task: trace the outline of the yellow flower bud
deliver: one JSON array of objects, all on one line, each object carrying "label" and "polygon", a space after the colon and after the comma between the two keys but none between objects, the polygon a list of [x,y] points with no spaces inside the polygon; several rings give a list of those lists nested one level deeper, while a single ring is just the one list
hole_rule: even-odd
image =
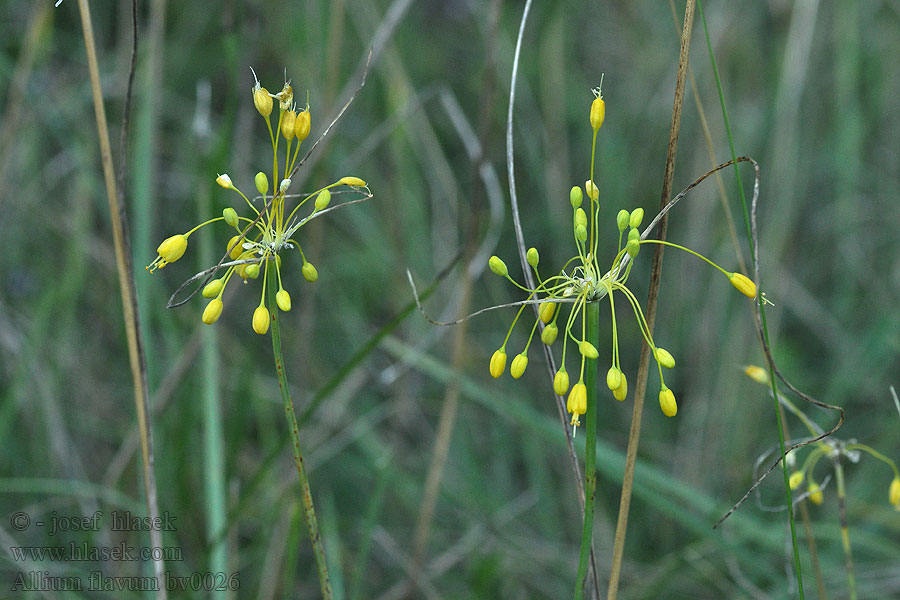
[{"label": "yellow flower bud", "polygon": [[301,266],[301,271],[304,278],[309,282],[315,282],[318,278],[318,274],[316,269],[312,263],[306,262]]},{"label": "yellow flower bud", "polygon": [[232,260],[237,260],[240,255],[243,252],[242,243],[238,241],[242,238],[238,234],[230,238],[230,239],[226,245],[226,250],[229,251],[229,255]]},{"label": "yellow flower bud", "polygon": [[294,125],[294,133],[298,140],[298,143],[304,141],[309,135],[311,127],[311,119],[309,110],[307,109],[297,114]]},{"label": "yellow flower bud", "polygon": [[575,226],[575,235],[576,239],[580,242],[585,242],[587,238],[587,231],[586,227],[582,225]]},{"label": "yellow flower bud", "polygon": [[520,378],[526,369],[528,362],[527,356],[524,352],[515,356],[511,364],[510,372],[512,377],[516,379]]},{"label": "yellow flower bud", "polygon": [[579,350],[582,355],[589,359],[596,359],[598,356],[598,352],[596,348],[591,343],[586,340],[582,340],[579,345]]},{"label": "yellow flower bud", "polygon": [[593,100],[590,110],[590,115],[589,120],[592,128],[595,132],[602,126],[605,116],[605,101],[599,96]]},{"label": "yellow flower bud", "polygon": [[259,171],[255,176],[255,184],[256,188],[261,195],[265,196],[268,191],[269,187],[269,182],[266,173]]},{"label": "yellow flower bud", "polygon": [[224,285],[223,279],[212,279],[203,289],[201,293],[203,297],[208,298],[213,298],[218,296]]},{"label": "yellow flower bud", "polygon": [[532,247],[533,248],[529,248],[526,254],[526,261],[532,268],[536,268],[539,263],[539,254],[536,248]]},{"label": "yellow flower bud", "polygon": [[664,387],[659,394],[659,403],[663,414],[669,417],[674,417],[677,412],[677,404],[673,392],[668,388]]},{"label": "yellow flower bud", "polygon": [[220,174],[216,179],[216,183],[222,187],[226,189],[234,189],[233,183],[229,175],[225,174]]},{"label": "yellow flower bud", "polygon": [[801,471],[796,471],[790,474],[789,481],[789,488],[792,490],[796,490],[803,482],[805,478],[805,473]]},{"label": "yellow flower bud", "polygon": [[507,266],[505,265],[504,261],[495,255],[490,257],[489,262],[489,266],[491,271],[497,275],[503,277],[507,276],[508,272]]},{"label": "yellow flower bud", "polygon": [[569,388],[569,378],[567,372],[564,370],[560,370],[555,374],[553,384],[554,392],[559,396],[564,396]]},{"label": "yellow flower bud", "polygon": [[629,224],[629,214],[627,210],[621,209],[617,215],[617,227],[620,232],[624,232],[628,228]]},{"label": "yellow flower bud", "polygon": [[331,198],[331,194],[330,190],[326,188],[321,191],[316,197],[315,202],[315,210],[318,211],[324,210],[329,205]]},{"label": "yellow flower bud", "polygon": [[567,401],[567,410],[569,413],[573,413],[573,420],[578,415],[586,413],[587,401],[586,387],[583,381],[575,384],[569,394]]},{"label": "yellow flower bud", "polygon": [[658,363],[662,366],[669,369],[674,368],[675,364],[675,359],[668,351],[661,347],[657,347],[655,352],[655,356]]},{"label": "yellow flower bud", "polygon": [[233,227],[237,226],[238,222],[238,215],[234,208],[228,207],[223,210],[223,216],[225,221],[229,226]]},{"label": "yellow flower bud", "polygon": [[355,187],[366,187],[366,182],[360,178],[351,176],[347,176],[340,179],[337,183],[339,185],[347,185]]},{"label": "yellow flower bud", "polygon": [[252,327],[255,332],[261,335],[266,334],[269,328],[271,316],[268,310],[265,306],[261,305],[256,308],[253,314],[252,321]]},{"label": "yellow flower bud", "polygon": [[890,504],[894,505],[900,511],[900,477],[895,477],[892,481],[889,488],[889,500]]},{"label": "yellow flower bud", "polygon": [[580,187],[576,186],[573,186],[570,191],[570,202],[574,209],[580,207],[583,201],[583,195]]},{"label": "yellow flower bud", "polygon": [[244,270],[244,274],[246,278],[257,279],[260,272],[260,267],[259,263],[254,263],[245,266]]},{"label": "yellow flower bud", "polygon": [[286,110],[283,114],[281,120],[281,132],[285,139],[291,141],[295,135],[294,129],[296,117],[296,113],[292,110]]},{"label": "yellow flower bud", "polygon": [[285,289],[280,289],[276,294],[276,304],[282,311],[287,312],[291,310],[291,299],[289,294]]},{"label": "yellow flower bud", "polygon": [[502,375],[505,369],[507,355],[502,347],[494,352],[490,360],[489,370],[492,377],[496,379]]},{"label": "yellow flower bud", "polygon": [[539,312],[539,317],[542,322],[546,324],[550,322],[554,316],[557,304],[553,302],[548,301],[541,304]]},{"label": "yellow flower bud", "polygon": [[627,379],[624,373],[620,372],[621,378],[620,385],[613,391],[613,395],[616,400],[620,401],[624,401],[627,396],[628,390],[628,386]]},{"label": "yellow flower bud", "polygon": [[629,217],[629,223],[630,227],[635,228],[639,227],[641,224],[644,216],[644,212],[643,208],[638,207],[632,211]]},{"label": "yellow flower bud", "polygon": [[768,372],[759,366],[749,365],[745,367],[744,373],[753,380],[761,384],[767,385],[769,382]]},{"label": "yellow flower bud", "polygon": [[273,105],[273,101],[268,91],[257,84],[252,91],[253,103],[257,110],[264,118],[268,118],[272,111]]},{"label": "yellow flower bud", "polygon": [[587,226],[587,217],[586,213],[582,208],[578,208],[575,212],[574,217],[574,223],[576,228],[580,226],[585,227]]},{"label": "yellow flower bud", "polygon": [[606,380],[607,385],[610,390],[614,391],[620,386],[622,377],[622,373],[619,369],[614,366],[611,366],[607,373]]},{"label": "yellow flower bud", "polygon": [[220,316],[223,310],[223,302],[217,298],[210,301],[203,311],[201,319],[203,323],[210,325],[216,322]]},{"label": "yellow flower bud", "polygon": [[809,500],[815,504],[820,505],[824,502],[823,493],[818,483],[810,482],[808,488],[809,496]]},{"label": "yellow flower bud", "polygon": [[587,180],[585,183],[585,191],[590,198],[595,202],[599,197],[599,190],[592,180]]},{"label": "yellow flower bud", "polygon": [[733,286],[742,293],[750,298],[755,298],[757,293],[756,285],[752,280],[740,273],[733,273],[729,275],[729,279]]},{"label": "yellow flower bud", "polygon": [[558,333],[558,328],[555,323],[551,323],[545,326],[541,334],[541,340],[545,345],[550,346],[554,343],[557,337]]},{"label": "yellow flower bud", "polygon": [[640,246],[640,242],[635,239],[631,239],[626,244],[626,251],[631,258],[636,257],[639,252]]},{"label": "yellow flower bud", "polygon": [[181,234],[177,234],[166,239],[157,247],[157,252],[162,259],[159,268],[163,267],[167,264],[177,261],[185,252],[188,244],[187,236]]}]

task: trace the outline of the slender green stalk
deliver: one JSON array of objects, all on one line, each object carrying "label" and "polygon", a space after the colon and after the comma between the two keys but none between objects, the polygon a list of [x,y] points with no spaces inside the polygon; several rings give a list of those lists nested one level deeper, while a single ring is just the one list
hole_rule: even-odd
[{"label": "slender green stalk", "polygon": [[836,480],[837,496],[839,506],[841,538],[845,561],[849,591],[849,596],[850,600],[857,600],[855,572],[853,562],[846,511],[846,494],[844,473],[842,464],[838,458],[834,463]]},{"label": "slender green stalk", "polygon": [[[584,583],[587,575],[591,550],[596,488],[596,441],[598,394],[597,385],[597,361],[591,360],[588,362],[584,380],[587,393],[587,407],[585,415],[585,495],[583,527],[579,563],[574,596],[578,600],[584,598]],[[585,312],[587,340],[595,347],[599,347],[599,301],[586,304]]]},{"label": "slender green stalk", "polygon": [[[284,367],[278,316],[279,309],[274,301],[277,290],[276,275],[267,278],[269,305],[269,310],[271,317],[271,332],[276,373],[278,379],[286,417],[293,444],[293,453],[299,479],[306,523],[315,556],[322,594],[325,600],[331,600],[333,596],[331,585],[328,574],[324,546],[320,536],[311,493],[300,446],[299,430],[292,400],[290,395]],[[267,270],[271,261],[267,261]]]},{"label": "slender green stalk", "polygon": [[[789,521],[795,569],[799,598],[805,598],[803,587],[801,565],[789,479],[787,461],[782,459],[782,470]],[[723,90],[712,47],[707,24],[701,1],[697,0],[697,6],[703,25],[707,47],[717,88],[732,159],[737,159],[732,131],[727,113]],[[735,175],[741,201],[747,237],[756,271],[756,284],[758,289],[763,289],[758,270],[758,254],[751,227],[750,218],[739,167],[735,161]],[[779,437],[779,446],[782,458],[786,453],[784,427],[778,397],[777,385],[773,365],[769,363],[769,379],[772,390],[772,396]],[[770,348],[769,336],[763,295],[759,294],[757,300],[764,344]]]}]

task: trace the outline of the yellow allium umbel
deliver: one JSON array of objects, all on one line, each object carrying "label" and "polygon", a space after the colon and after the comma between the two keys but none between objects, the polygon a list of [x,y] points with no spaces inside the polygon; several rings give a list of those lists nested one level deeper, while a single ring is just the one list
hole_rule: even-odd
[{"label": "yellow allium umbel", "polygon": [[[309,136],[311,120],[308,105],[298,112],[293,102],[293,88],[286,82],[278,94],[271,94],[256,81],[250,92],[253,105],[265,121],[272,148],[271,158],[262,159],[258,165],[272,171],[259,171],[252,182],[259,196],[252,200],[239,189],[227,173],[218,175],[215,181],[222,188],[235,192],[250,211],[249,216],[241,216],[234,206],[225,206],[220,217],[213,218],[184,233],[171,236],[162,242],[157,249],[158,257],[146,268],[152,272],[178,260],[186,252],[189,235],[208,224],[222,222],[233,231],[225,246],[226,255],[223,259],[224,274],[207,282],[202,289],[202,296],[212,299],[204,309],[201,319],[206,324],[216,323],[222,313],[224,292],[234,275],[245,283],[262,275],[260,303],[251,320],[252,329],[260,334],[268,333],[271,317],[267,300],[269,278],[274,277],[277,291],[271,300],[282,312],[291,310],[291,298],[282,281],[282,254],[296,250],[300,256],[302,277],[311,282],[318,280],[318,271],[305,257],[298,240],[298,232],[307,222],[328,210],[334,188],[345,186],[351,191],[368,193],[366,181],[354,176],[345,176],[313,192],[297,195],[289,194],[291,176],[297,167],[300,145]],[[277,122],[273,123],[272,116],[276,99],[278,103]],[[270,176],[274,186],[270,193]]]}]

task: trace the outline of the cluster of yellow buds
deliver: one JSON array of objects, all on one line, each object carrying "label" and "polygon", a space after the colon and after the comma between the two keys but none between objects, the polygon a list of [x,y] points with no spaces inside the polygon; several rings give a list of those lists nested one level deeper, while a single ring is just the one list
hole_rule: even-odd
[{"label": "cluster of yellow buds", "polygon": [[[663,368],[670,369],[676,365],[671,353],[655,344],[638,300],[626,285],[635,258],[642,244],[655,243],[675,247],[699,257],[726,275],[733,286],[750,298],[756,298],[756,287],[752,280],[739,273],[728,272],[698,253],[673,243],[641,238],[640,228],[644,217],[644,209],[620,210],[615,218],[618,231],[618,250],[608,268],[601,268],[597,258],[599,239],[599,189],[593,179],[597,137],[605,117],[605,105],[600,88],[596,88],[590,109],[589,122],[593,132],[590,177],[583,186],[572,186],[569,196],[572,213],[572,232],[577,252],[558,273],[543,280],[539,272],[539,253],[534,247],[527,250],[526,259],[538,283],[533,290],[512,279],[503,260],[496,256],[490,257],[489,266],[492,272],[507,279],[528,295],[514,318],[503,343],[490,359],[490,374],[497,379],[504,373],[507,357],[506,348],[514,327],[528,304],[540,303],[539,316],[535,321],[523,350],[512,361],[510,372],[514,378],[522,377],[528,363],[527,352],[539,324],[543,324],[539,339],[546,345],[553,345],[559,334],[558,322],[562,305],[571,305],[571,310],[565,319],[561,365],[554,377],[553,387],[556,395],[563,396],[568,392],[567,409],[572,414],[571,425],[580,425],[579,416],[586,412],[587,397],[584,375],[587,362],[598,360],[598,349],[586,338],[586,305],[609,296],[612,321],[612,356],[606,379],[607,386],[617,400],[624,401],[628,392],[628,380],[620,365],[615,309],[614,293],[619,292],[628,300],[643,336],[651,349],[659,371],[661,383],[659,402],[662,412],[670,418],[677,413],[677,405],[674,394],[664,383]],[[570,341],[576,346],[580,355],[580,367],[578,381],[570,389],[570,379],[566,367],[567,346]],[[582,207],[586,195],[588,200],[587,207]],[[576,326],[580,315],[582,324]]]},{"label": "cluster of yellow buds", "polygon": [[[234,207],[225,207],[221,216],[209,220],[184,233],[168,237],[157,247],[158,256],[146,269],[152,272],[180,259],[187,247],[189,236],[205,225],[222,221],[236,232],[224,246],[230,262],[221,264],[226,270],[223,276],[209,281],[202,290],[202,295],[210,300],[202,314],[202,323],[214,324],[222,314],[224,289],[235,274],[244,282],[263,276],[263,284],[259,306],[254,311],[251,322],[253,330],[260,335],[267,333],[272,317],[266,305],[267,277],[277,277],[278,290],[274,302],[282,312],[291,310],[291,296],[281,283],[281,251],[296,248],[302,261],[301,273],[308,282],[315,282],[319,276],[315,266],[307,260],[295,236],[302,226],[325,211],[331,202],[332,188],[345,186],[368,193],[367,182],[357,177],[344,177],[312,193],[296,196],[288,194],[301,143],[309,136],[311,125],[309,105],[298,111],[293,99],[293,89],[288,81],[277,94],[271,94],[256,81],[251,91],[253,104],[267,124],[272,148],[272,181],[278,183],[270,190],[269,176],[263,170],[257,173],[254,180],[259,208],[236,186],[226,173],[216,177],[217,184],[240,195],[252,211],[252,218],[239,216]],[[279,168],[279,146],[282,137],[285,141],[283,170]],[[312,199],[312,206],[310,213],[302,217],[297,212]],[[274,129],[270,117],[278,100],[278,121]],[[291,209],[289,201],[297,201]]]}]

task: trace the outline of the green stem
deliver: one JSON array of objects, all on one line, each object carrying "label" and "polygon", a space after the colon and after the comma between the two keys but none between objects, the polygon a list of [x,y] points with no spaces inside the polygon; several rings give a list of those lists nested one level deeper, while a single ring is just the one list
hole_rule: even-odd
[{"label": "green stem", "polygon": [[[736,161],[737,156],[731,127],[729,122],[720,78],[712,47],[707,24],[701,1],[697,0],[697,7],[703,24],[708,51],[716,83],[731,155],[735,162],[734,169],[743,211],[746,233],[752,256],[757,256],[757,251],[752,232],[749,213],[739,167]],[[782,470],[791,536],[795,572],[798,588],[798,596],[801,600],[805,599],[800,558],[789,479],[787,461],[782,459]],[[777,386],[774,374],[774,366],[769,364],[769,377],[779,437],[779,446],[782,457],[786,456],[785,437],[781,411],[779,406]],[[757,299],[764,346],[770,347],[764,298],[763,294],[759,294]],[[756,285],[762,290],[762,279],[757,276]],[[758,262],[755,267],[758,273]]]},{"label": "green stem", "polygon": [[[584,582],[587,575],[591,548],[596,486],[596,440],[597,418],[597,377],[598,367],[595,360],[589,360],[584,379],[587,392],[587,403],[585,419],[585,506],[578,572],[574,594],[575,600],[584,598]],[[599,347],[599,302],[591,302],[586,305],[585,312],[587,340],[595,347]]]},{"label": "green stem", "polygon": [[841,534],[842,546],[845,557],[845,561],[849,591],[849,596],[850,600],[856,600],[857,598],[855,574],[849,535],[849,531],[846,513],[846,495],[844,473],[842,463],[838,460],[834,461],[836,481],[837,495],[839,507]]},{"label": "green stem", "polygon": [[[310,488],[300,447],[299,430],[292,401],[290,395],[284,367],[278,316],[279,310],[275,302],[276,286],[276,277],[267,278],[269,305],[271,317],[271,331],[276,372],[293,445],[293,453],[299,479],[306,523],[315,556],[322,594],[325,600],[331,600],[333,596],[327,568],[324,547],[320,536]],[[267,261],[267,270],[271,261]]]}]

